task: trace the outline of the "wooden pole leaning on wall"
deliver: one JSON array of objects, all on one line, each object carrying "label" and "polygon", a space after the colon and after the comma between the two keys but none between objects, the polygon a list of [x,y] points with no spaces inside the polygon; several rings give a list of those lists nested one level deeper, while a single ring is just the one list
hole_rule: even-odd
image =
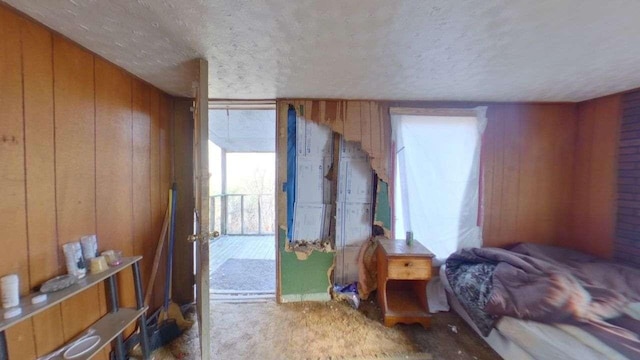
[{"label": "wooden pole leaning on wall", "polygon": [[149,304],[158,270],[161,256],[162,250],[164,246],[164,241],[166,237],[170,218],[171,208],[171,193],[169,197],[169,202],[167,206],[160,236],[157,245],[152,266],[152,270],[151,273],[145,294],[144,304],[148,306]]}]

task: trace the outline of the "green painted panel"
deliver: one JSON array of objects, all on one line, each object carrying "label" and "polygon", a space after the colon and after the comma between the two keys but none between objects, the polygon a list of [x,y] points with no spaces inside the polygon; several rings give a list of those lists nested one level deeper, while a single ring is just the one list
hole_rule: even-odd
[{"label": "green painted panel", "polygon": [[287,295],[302,295],[301,298],[309,294],[329,294],[328,291],[330,284],[327,273],[333,264],[335,253],[329,253],[314,251],[304,260],[298,260],[294,252],[289,252],[285,251],[286,235],[286,231],[279,228],[279,246],[281,266],[281,293],[283,298]]},{"label": "green painted panel", "polygon": [[376,210],[374,216],[374,221],[382,223],[383,228],[390,230],[391,228],[391,208],[389,200],[389,187],[387,183],[381,180],[378,180],[377,188],[376,205]]}]

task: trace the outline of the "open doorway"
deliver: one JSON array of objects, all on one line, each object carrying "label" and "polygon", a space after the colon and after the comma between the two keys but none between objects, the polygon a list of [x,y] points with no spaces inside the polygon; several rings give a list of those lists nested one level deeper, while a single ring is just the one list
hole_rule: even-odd
[{"label": "open doorway", "polygon": [[210,242],[210,298],[212,302],[242,302],[271,301],[275,299],[276,286],[275,221],[275,103],[211,103],[209,107],[209,143],[210,187],[210,231],[218,231],[221,235]]}]

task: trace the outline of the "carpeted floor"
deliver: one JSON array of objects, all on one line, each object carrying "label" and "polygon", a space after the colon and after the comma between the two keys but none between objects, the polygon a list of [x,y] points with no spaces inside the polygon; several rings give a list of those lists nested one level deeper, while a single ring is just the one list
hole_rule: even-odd
[{"label": "carpeted floor", "polygon": [[[212,359],[358,359],[436,359],[487,360],[500,359],[464,321],[454,313],[433,314],[431,328],[427,330],[418,325],[397,325],[390,329],[381,324],[381,312],[375,301],[364,301],[358,311],[341,302],[276,304],[272,303],[236,304],[212,304]],[[199,349],[196,326],[168,346],[156,352],[153,359],[198,359]]]},{"label": "carpeted floor", "polygon": [[218,290],[264,291],[275,291],[275,260],[243,259],[232,259],[227,260],[217,269],[210,275],[210,287],[213,291]]}]

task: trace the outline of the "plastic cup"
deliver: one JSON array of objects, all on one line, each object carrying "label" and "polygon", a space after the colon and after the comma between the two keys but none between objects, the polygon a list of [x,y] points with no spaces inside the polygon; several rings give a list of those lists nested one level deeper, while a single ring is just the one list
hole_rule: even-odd
[{"label": "plastic cup", "polygon": [[19,305],[19,278],[17,274],[11,274],[0,278],[0,287],[2,302],[2,307],[7,308],[14,307]]},{"label": "plastic cup", "polygon": [[81,237],[80,241],[82,250],[82,254],[86,264],[91,259],[97,256],[97,235],[87,235],[82,237]]}]

